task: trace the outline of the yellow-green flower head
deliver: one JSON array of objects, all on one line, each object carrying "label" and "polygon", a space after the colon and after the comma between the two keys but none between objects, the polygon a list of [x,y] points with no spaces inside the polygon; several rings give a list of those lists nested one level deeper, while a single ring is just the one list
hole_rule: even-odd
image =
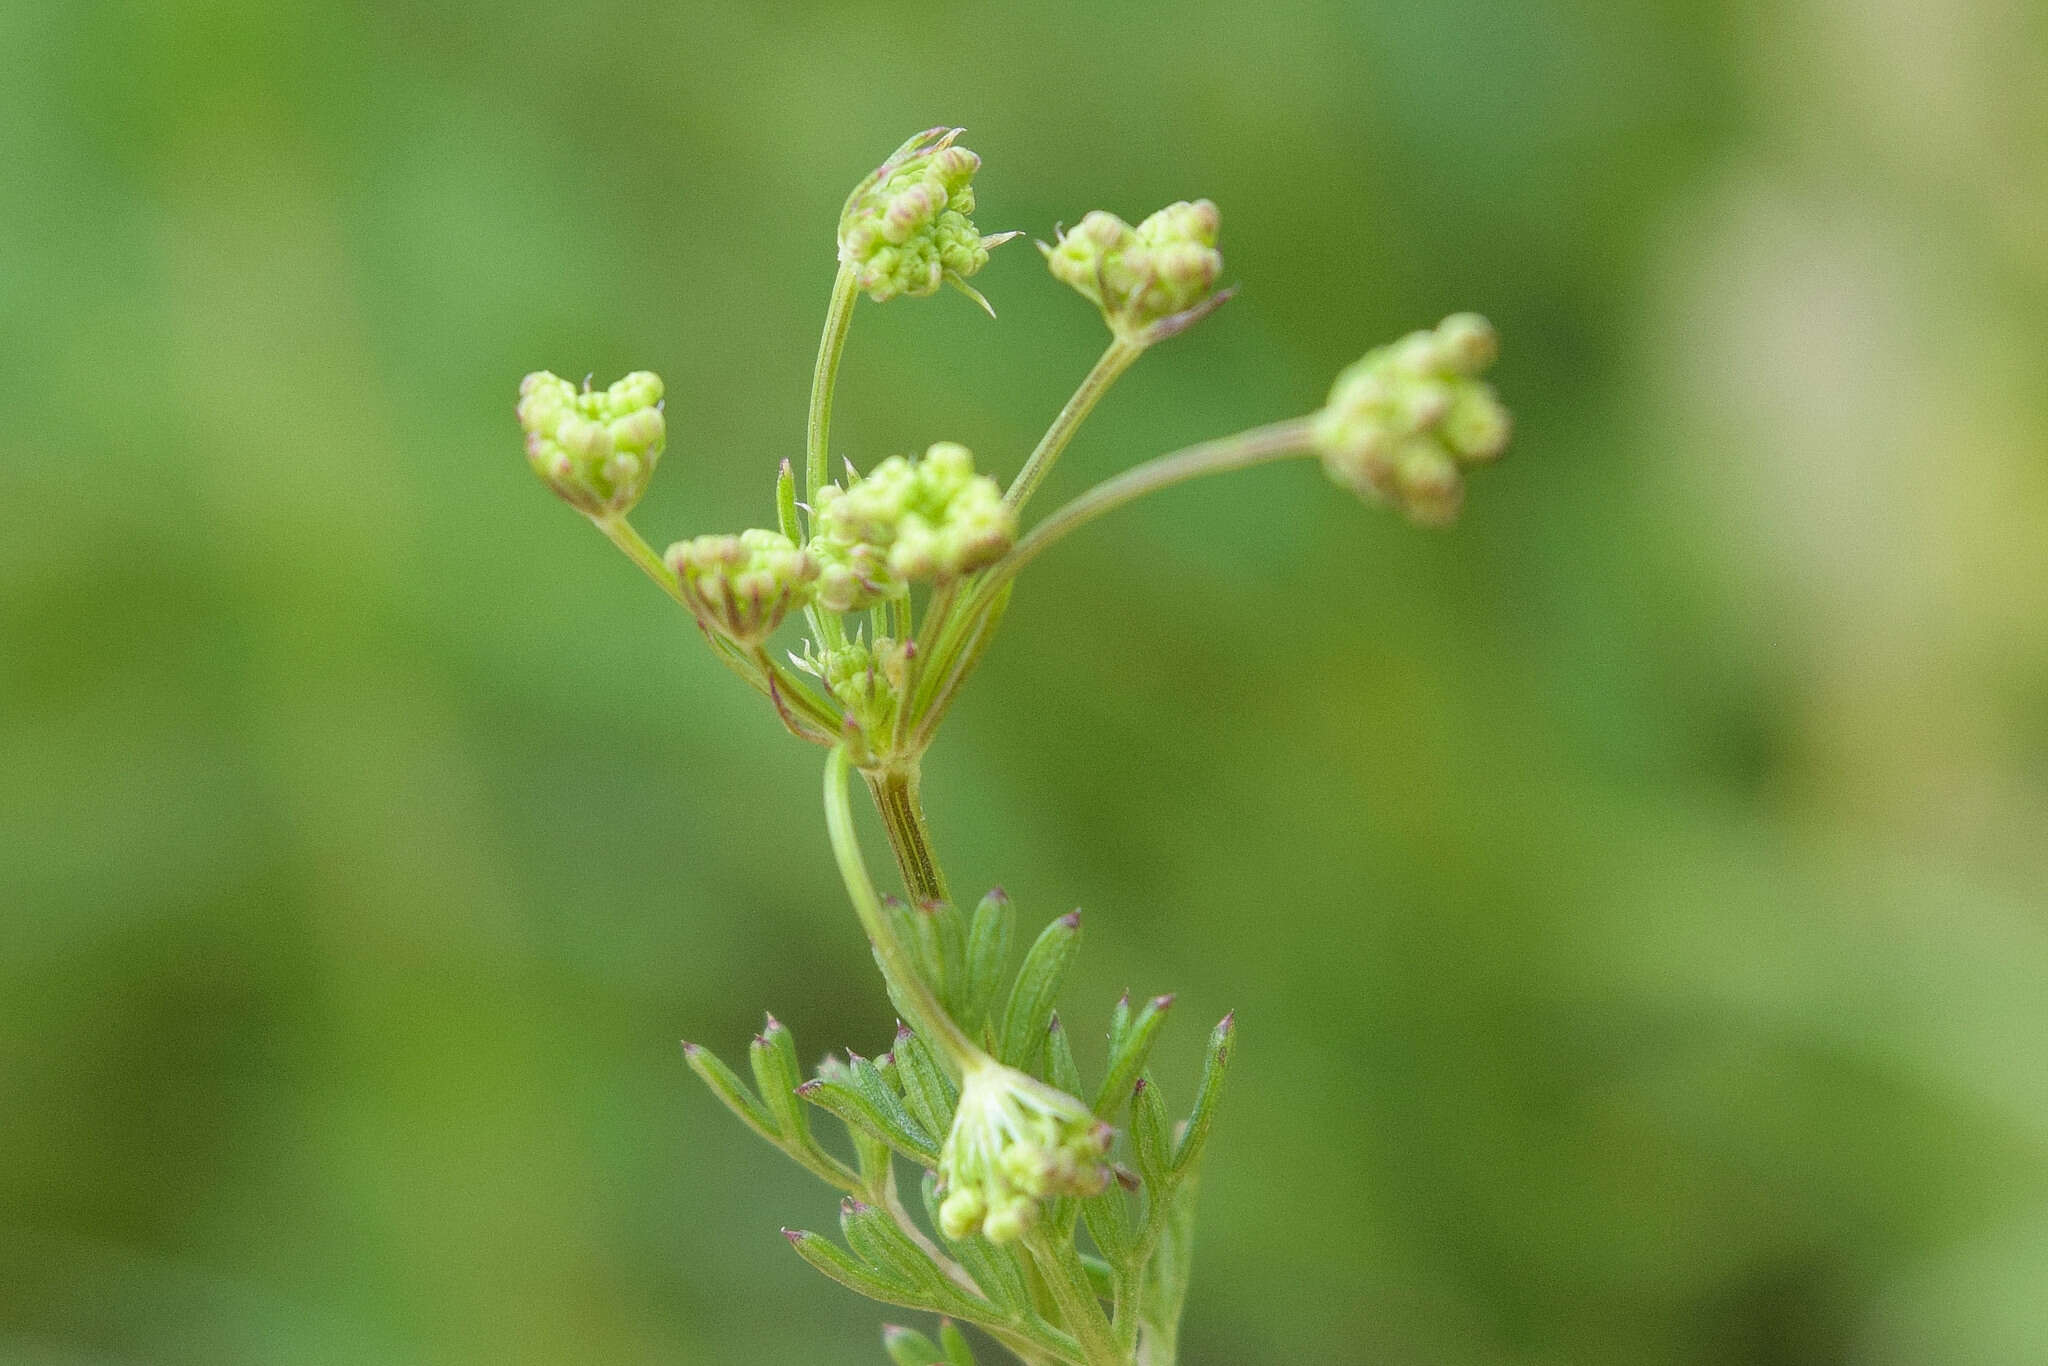
[{"label": "yellow-green flower head", "polygon": [[991,248],[1015,234],[983,236],[970,219],[976,203],[971,181],[981,162],[976,154],[954,143],[963,130],[930,129],[910,139],[852,192],[841,213],[838,235],[839,262],[853,269],[860,288],[879,303],[900,295],[927,297],[948,281],[961,285],[985,265]]},{"label": "yellow-green flower head", "polygon": [[1454,520],[1463,499],[1462,467],[1495,459],[1504,451],[1511,433],[1511,418],[1489,385],[1478,378],[1497,355],[1497,337],[1490,323],[1474,313],[1449,316],[1433,330],[1415,332],[1388,346],[1374,350],[1339,375],[1325,408],[1314,419],[1313,438],[1327,472],[1338,482],[1371,499],[1392,503],[1418,524],[1440,526]]},{"label": "yellow-green flower head", "polygon": [[995,562],[1015,543],[1015,514],[1003,501],[994,479],[974,473],[972,454],[957,443],[934,443],[921,458],[889,457],[864,476],[819,490],[813,506],[815,532],[809,549],[820,567],[817,601],[832,611],[850,611],[902,594],[910,583],[955,578]]},{"label": "yellow-green flower head", "polygon": [[811,556],[777,531],[754,529],[735,535],[706,535],[670,546],[664,560],[677,576],[685,601],[701,622],[743,646],[754,647],[773,632],[790,610],[803,604],[819,570]]},{"label": "yellow-green flower head", "polygon": [[1177,202],[1157,211],[1134,228],[1114,213],[1092,211],[1054,244],[1039,244],[1052,273],[1098,306],[1114,332],[1134,339],[1164,324],[1164,333],[1179,329],[1170,325],[1209,301],[1223,267],[1216,245],[1221,218],[1215,205],[1207,200]]},{"label": "yellow-green flower head", "polygon": [[532,468],[558,495],[589,516],[626,512],[639,500],[653,474],[665,441],[662,380],[651,372],[633,372],[602,390],[580,389],[552,373],[536,372],[523,379],[516,413],[526,436],[526,450]]},{"label": "yellow-green flower head", "polygon": [[986,1057],[966,1071],[953,1124],[941,1152],[940,1177],[946,1192],[938,1213],[943,1232],[955,1240],[979,1233],[995,1244],[1013,1241],[1029,1230],[1038,1217],[1040,1201],[1059,1195],[1094,1195],[1106,1188],[1111,1176],[1106,1158],[1114,1132],[1078,1099]]}]

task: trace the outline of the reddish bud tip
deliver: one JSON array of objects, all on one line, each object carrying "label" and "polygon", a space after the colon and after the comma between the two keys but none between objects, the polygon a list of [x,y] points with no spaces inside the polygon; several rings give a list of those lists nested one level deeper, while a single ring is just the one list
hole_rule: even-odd
[{"label": "reddish bud tip", "polygon": [[1058,923],[1063,927],[1070,930],[1079,928],[1081,921],[1081,913],[1078,909],[1059,918]]},{"label": "reddish bud tip", "polygon": [[1164,1011],[1172,1008],[1176,1000],[1176,995],[1169,993],[1153,998],[1151,1005],[1155,1010]]}]

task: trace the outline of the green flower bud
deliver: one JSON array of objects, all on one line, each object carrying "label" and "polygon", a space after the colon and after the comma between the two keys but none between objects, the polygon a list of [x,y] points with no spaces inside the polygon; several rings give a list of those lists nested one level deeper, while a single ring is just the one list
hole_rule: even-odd
[{"label": "green flower bud", "polygon": [[1111,1174],[1105,1158],[1114,1132],[1076,1098],[986,1057],[966,1071],[952,1128],[942,1148],[939,1171],[947,1192],[939,1210],[939,1222],[948,1239],[959,1240],[977,1232],[995,1244],[1016,1240],[1036,1222],[1040,1202],[1056,1195],[1095,1195],[1107,1187]]},{"label": "green flower bud", "polygon": [[[836,647],[820,650],[807,644],[806,654],[791,656],[799,669],[820,679],[849,716],[854,717],[869,736],[880,736],[893,716],[914,650],[913,643],[884,636],[869,642],[855,637]],[[824,580],[820,578],[818,591],[822,596]]]},{"label": "green flower bud", "polygon": [[773,632],[792,608],[802,605],[819,573],[811,556],[778,532],[754,529],[736,535],[706,535],[670,546],[664,559],[675,573],[687,603],[702,623],[744,646],[755,646]]},{"label": "green flower bud", "polygon": [[1448,317],[1434,330],[1417,332],[1372,352],[1339,375],[1325,407],[1314,419],[1313,440],[1327,472],[1338,482],[1373,500],[1391,502],[1419,525],[1443,526],[1455,518],[1463,499],[1462,467],[1498,458],[1508,443],[1512,421],[1490,386],[1478,378],[1497,355],[1497,337],[1490,323],[1474,313]]},{"label": "green flower bud", "polygon": [[1053,245],[1039,244],[1052,273],[1098,306],[1114,333],[1135,339],[1156,340],[1196,320],[1215,300],[1211,295],[1224,263],[1215,245],[1221,218],[1215,205],[1206,199],[1172,204],[1150,216],[1134,228],[1112,212],[1092,211]]},{"label": "green flower bud", "polygon": [[1005,505],[994,479],[974,473],[972,454],[962,445],[943,442],[932,445],[922,458],[888,457],[866,475],[820,489],[813,506],[815,534],[808,549],[819,566],[817,602],[833,611],[851,611],[903,594],[910,583],[953,579],[992,563],[1008,551],[1016,536],[1014,511]]},{"label": "green flower bud", "polygon": [[1016,234],[982,235],[970,219],[976,204],[971,180],[981,164],[978,155],[954,144],[962,129],[931,129],[910,139],[853,191],[842,210],[838,234],[839,261],[854,270],[859,287],[878,303],[901,295],[928,296],[949,280],[974,295],[964,282],[986,264],[990,249]]},{"label": "green flower bud", "polygon": [[649,482],[664,446],[663,386],[660,377],[645,371],[629,374],[603,390],[579,389],[547,371],[529,374],[522,383],[516,412],[525,434],[528,459],[536,474],[567,502],[591,516],[622,513],[634,507]]}]

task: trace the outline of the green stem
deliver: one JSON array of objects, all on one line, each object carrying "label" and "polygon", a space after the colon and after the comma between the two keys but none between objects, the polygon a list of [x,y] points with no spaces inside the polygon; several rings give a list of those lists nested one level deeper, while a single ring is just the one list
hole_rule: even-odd
[{"label": "green stem", "polygon": [[593,523],[629,560],[679,604],[688,607],[676,575],[630,523],[622,512],[590,517]]},{"label": "green stem", "polygon": [[1118,1348],[1110,1325],[1090,1286],[1076,1251],[1069,1240],[1051,1237],[1042,1223],[1025,1235],[1025,1244],[1038,1264],[1057,1307],[1080,1346],[1089,1366],[1125,1366],[1129,1358]]},{"label": "green stem", "polygon": [[1107,513],[1154,492],[1192,479],[1309,453],[1312,418],[1303,417],[1266,425],[1183,449],[1148,461],[1096,486],[1055,511],[1025,534],[1005,557],[978,576],[963,614],[975,612],[1037,556],[1063,537]]},{"label": "green stem", "polygon": [[920,801],[921,772],[917,759],[910,759],[878,771],[863,771],[870,793],[887,831],[890,845],[913,901],[949,903],[951,899],[945,878],[934,851]]},{"label": "green stem", "polygon": [[[760,648],[748,653],[697,620],[716,657],[763,696],[774,702],[787,728],[802,739],[823,744],[835,743],[841,719],[806,685]],[[689,611],[689,603],[675,574],[622,514],[612,514],[589,519],[607,538],[670,597]]]},{"label": "green stem", "polygon": [[1115,382],[1143,353],[1145,347],[1117,337],[1109,344],[1047,430],[1004,495],[1006,504],[1020,511],[1097,403]]},{"label": "green stem", "polygon": [[[1038,442],[1006,492],[1004,502],[1014,510],[1020,509],[1060,456],[1087,417],[1118,378],[1143,354],[1144,346],[1118,337],[1105,349]],[[934,594],[926,610],[924,624],[911,663],[905,696],[922,691],[921,685],[933,667],[950,666],[950,655],[934,655],[934,650],[963,624],[953,610],[962,590],[957,582],[948,582]],[[913,715],[924,715],[913,705]]]},{"label": "green stem", "polygon": [[[805,528],[813,522],[818,491],[828,482],[829,429],[837,376],[859,291],[853,270],[842,264],[836,273],[813,375],[806,428]],[[804,612],[815,639],[823,646],[835,647],[844,643],[846,633],[838,615],[814,605],[807,605]]]},{"label": "green stem", "polygon": [[851,811],[848,780],[851,763],[844,744],[833,748],[825,768],[824,801],[828,831],[842,878],[883,972],[907,1011],[917,1017],[909,1021],[962,1070],[981,1062],[985,1055],[950,1017],[917,970],[913,957],[894,933],[862,857]]},{"label": "green stem", "polygon": [[806,501],[814,505],[819,490],[828,482],[828,437],[836,380],[859,289],[854,271],[842,264],[836,275],[814,370],[806,430]]}]

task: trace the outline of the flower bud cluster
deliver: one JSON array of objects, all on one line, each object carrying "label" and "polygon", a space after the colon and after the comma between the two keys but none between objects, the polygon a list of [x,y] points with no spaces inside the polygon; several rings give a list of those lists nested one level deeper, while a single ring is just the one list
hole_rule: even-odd
[{"label": "flower bud cluster", "polygon": [[975,474],[971,452],[955,442],[934,443],[921,458],[889,457],[864,476],[820,489],[813,504],[815,534],[808,549],[821,567],[816,600],[833,612],[854,610],[903,594],[910,583],[954,578],[990,564],[1008,551],[1016,536],[1015,518],[992,477]]},{"label": "flower bud cluster", "polygon": [[1508,442],[1512,421],[1490,386],[1479,379],[1497,355],[1497,337],[1490,323],[1476,314],[1464,313],[1445,318],[1434,330],[1420,331],[1373,351],[1339,375],[1324,409],[1314,418],[1313,441],[1330,477],[1365,497],[1392,503],[1418,524],[1440,526],[1454,519],[1464,498],[1461,467],[1498,458]]},{"label": "flower bud cluster", "polygon": [[723,534],[705,535],[670,546],[665,556],[689,607],[699,620],[742,646],[754,647],[774,631],[792,608],[801,606],[818,575],[818,566],[808,553],[778,532],[753,528],[737,535]]},{"label": "flower bud cluster", "polygon": [[603,390],[578,389],[568,381],[545,371],[527,375],[522,383],[516,412],[526,437],[526,451],[533,470],[559,496],[590,516],[627,512],[643,494],[664,446],[663,384],[657,375],[644,371],[631,373]]},{"label": "flower bud cluster", "polygon": [[1191,310],[1208,299],[1222,270],[1222,257],[1216,246],[1220,217],[1216,205],[1205,199],[1168,205],[1134,227],[1113,213],[1093,210],[1053,245],[1040,244],[1052,274],[1098,305],[1113,331],[1131,336]]},{"label": "flower bud cluster", "polygon": [[1114,1132],[1078,1099],[986,1057],[967,1071],[950,1133],[941,1152],[940,1177],[946,1192],[938,1216],[945,1236],[955,1240],[979,1233],[993,1243],[1013,1242],[1036,1222],[1040,1201],[1057,1195],[1096,1195],[1108,1187],[1110,1172],[1106,1158]]},{"label": "flower bud cluster", "polygon": [[981,163],[977,154],[953,144],[962,129],[931,131],[909,141],[853,192],[842,211],[838,234],[839,261],[854,270],[858,286],[879,303],[901,294],[922,297],[934,293],[947,278],[962,282],[986,265],[990,249],[1009,235],[983,236],[970,219],[976,202],[971,181]]},{"label": "flower bud cluster", "polygon": [[879,732],[884,721],[893,716],[898,698],[906,681],[914,646],[883,635],[870,642],[855,637],[838,646],[808,652],[794,658],[798,667],[822,681],[847,714],[858,719],[865,731]]}]

